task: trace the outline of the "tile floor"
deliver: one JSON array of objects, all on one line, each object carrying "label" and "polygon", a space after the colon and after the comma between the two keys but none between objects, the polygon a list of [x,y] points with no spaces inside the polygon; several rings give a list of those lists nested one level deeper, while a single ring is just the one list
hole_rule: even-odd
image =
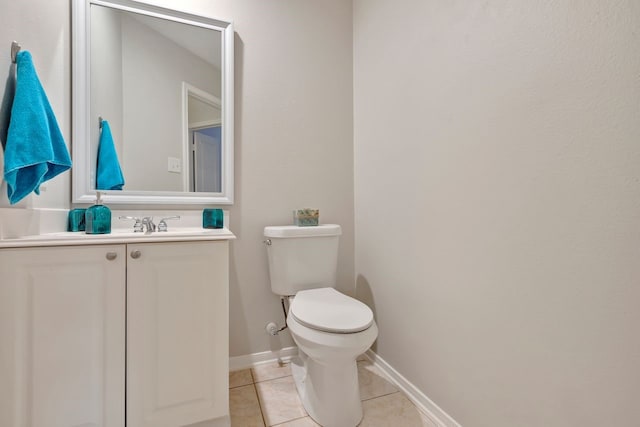
[{"label": "tile floor", "polygon": [[[291,427],[319,427],[308,415],[299,400],[289,365],[279,365],[275,361],[249,369],[231,372],[229,377],[230,391],[230,411],[232,427],[263,427],[268,426]],[[360,427],[392,426],[397,427],[436,427],[433,423],[425,416],[393,385],[385,380],[377,368],[364,358],[359,358],[358,364],[359,383],[364,415]]]}]

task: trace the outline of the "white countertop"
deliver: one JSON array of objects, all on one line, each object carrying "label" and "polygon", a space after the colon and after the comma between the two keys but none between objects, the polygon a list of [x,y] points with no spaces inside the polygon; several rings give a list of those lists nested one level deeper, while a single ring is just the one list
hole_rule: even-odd
[{"label": "white countertop", "polygon": [[[202,229],[202,210],[112,210],[112,225],[110,234],[89,235],[84,232],[67,232],[68,209],[0,208],[0,248],[17,248],[24,247],[117,244],[191,241],[231,240],[237,238],[228,228],[229,220],[228,211],[225,211],[224,223],[225,227],[221,229]],[[180,216],[180,220],[169,221],[167,232],[140,233],[133,232],[133,221],[118,219],[122,216],[145,217],[154,217],[158,220],[176,215]]]},{"label": "white countertop", "polygon": [[111,234],[87,234],[83,232],[61,232],[22,236],[18,238],[12,238],[0,239],[0,248],[9,248],[32,247],[110,244],[145,243],[188,241],[232,240],[237,237],[227,228],[217,229],[207,229],[195,227],[191,228],[175,228],[165,232],[158,232],[148,233],[140,232],[136,233],[129,229],[113,229]]}]

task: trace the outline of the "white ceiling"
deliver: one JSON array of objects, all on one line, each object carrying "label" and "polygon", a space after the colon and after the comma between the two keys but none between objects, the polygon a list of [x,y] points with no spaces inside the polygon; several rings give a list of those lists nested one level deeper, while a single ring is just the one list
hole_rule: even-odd
[{"label": "white ceiling", "polygon": [[221,68],[221,45],[222,41],[221,32],[211,29],[144,15],[138,14],[128,14],[136,20],[155,31],[219,69]]}]

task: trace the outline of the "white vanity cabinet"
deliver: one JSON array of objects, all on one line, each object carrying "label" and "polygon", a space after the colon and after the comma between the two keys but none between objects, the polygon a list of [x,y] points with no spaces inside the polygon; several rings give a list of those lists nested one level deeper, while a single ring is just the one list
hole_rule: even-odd
[{"label": "white vanity cabinet", "polygon": [[125,245],[0,249],[0,425],[4,427],[22,427],[123,426],[125,409],[124,389],[125,381]]},{"label": "white vanity cabinet", "polygon": [[86,426],[105,427],[186,426],[199,422],[198,427],[228,425],[228,240],[213,241],[111,244],[0,249],[0,427],[65,427]]},{"label": "white vanity cabinet", "polygon": [[198,242],[163,244],[142,244],[128,245],[127,292],[127,427],[165,427],[182,426],[227,415],[228,411],[228,242]]}]

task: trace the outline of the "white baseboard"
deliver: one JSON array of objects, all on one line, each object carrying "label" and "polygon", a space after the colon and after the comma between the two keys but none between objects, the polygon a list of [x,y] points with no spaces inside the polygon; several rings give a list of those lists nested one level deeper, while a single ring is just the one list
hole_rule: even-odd
[{"label": "white baseboard", "polygon": [[262,352],[239,356],[229,357],[229,372],[250,368],[257,365],[280,359],[287,362],[292,357],[298,355],[298,350],[296,346],[283,348],[277,351],[268,351]]},{"label": "white baseboard", "polygon": [[409,398],[424,415],[438,427],[462,427],[457,422],[437,405],[415,386],[379,356],[371,350],[368,350],[365,355],[381,372]]}]

